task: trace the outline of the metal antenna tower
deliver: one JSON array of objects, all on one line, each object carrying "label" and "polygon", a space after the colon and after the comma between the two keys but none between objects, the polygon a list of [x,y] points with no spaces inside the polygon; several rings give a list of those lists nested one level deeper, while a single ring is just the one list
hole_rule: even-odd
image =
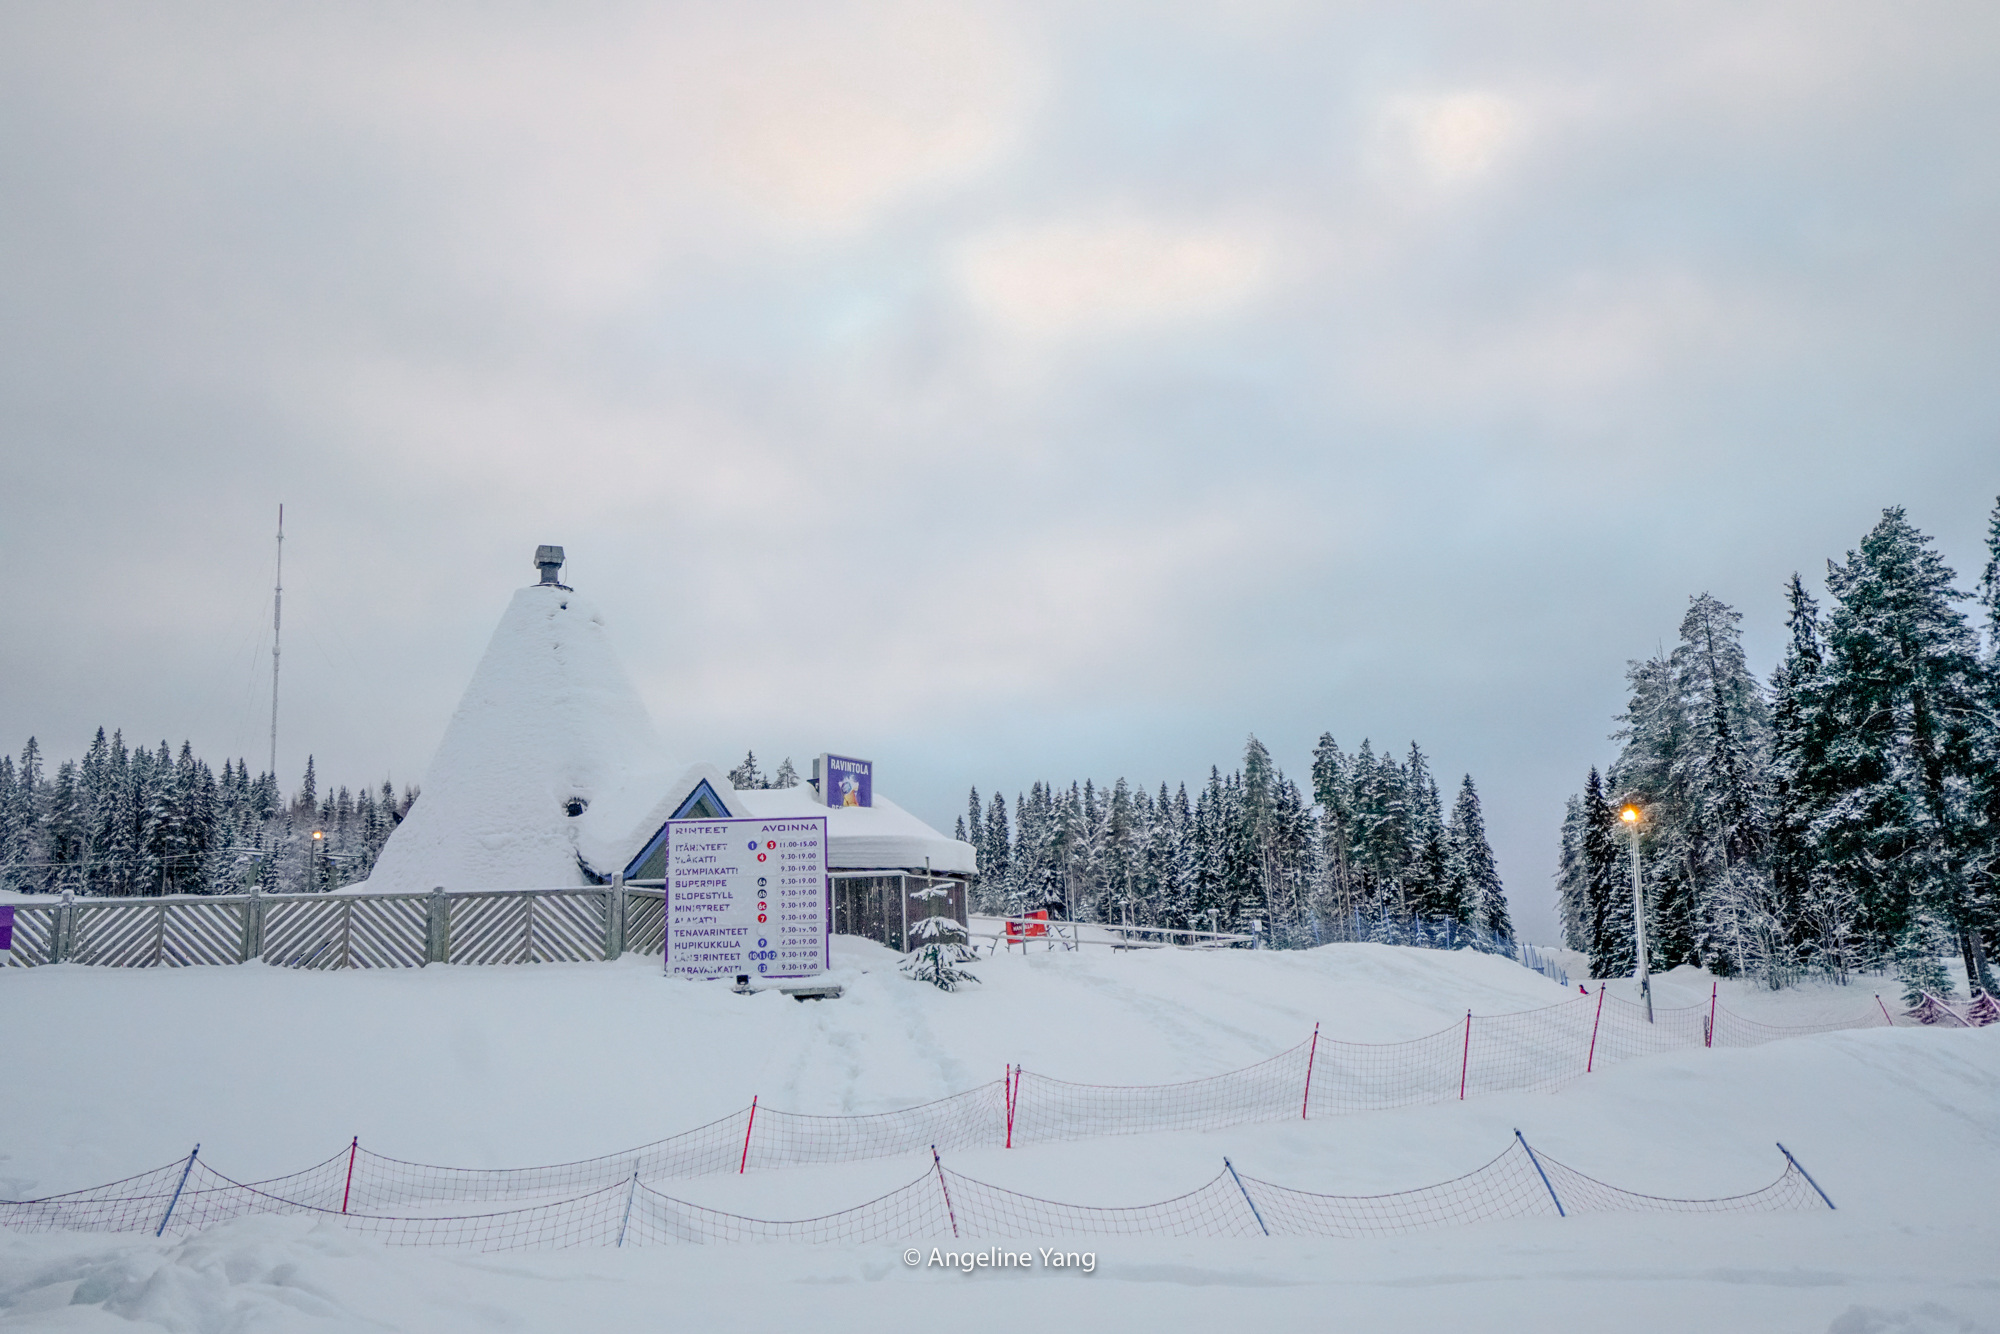
[{"label": "metal antenna tower", "polygon": [[277,555],[277,570],[274,592],[273,626],[274,630],[272,704],[270,738],[270,771],[275,781],[277,769],[277,742],[278,700],[282,595],[283,507],[281,503],[278,510]]}]

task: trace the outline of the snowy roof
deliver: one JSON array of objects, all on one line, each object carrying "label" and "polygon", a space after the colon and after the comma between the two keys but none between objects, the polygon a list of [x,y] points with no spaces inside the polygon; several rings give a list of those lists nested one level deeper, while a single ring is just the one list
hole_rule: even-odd
[{"label": "snowy roof", "polygon": [[[695,764],[664,787],[637,781],[599,807],[595,805],[577,820],[579,853],[598,874],[636,870],[635,864],[665,824],[705,783],[729,815],[761,818],[823,816],[828,820],[828,864],[835,869],[922,869],[969,874],[976,869],[974,849],[935,830],[877,793],[872,807],[829,807],[821,803],[814,789],[804,784],[786,789],[735,789],[720,771],[708,764]],[[651,804],[634,820],[634,797],[654,793]]]},{"label": "snowy roof", "polygon": [[587,600],[558,585],[536,585],[515,592],[449,724],[411,812],[387,842],[365,887],[373,891],[578,886],[626,869],[704,782],[731,816],[827,815],[830,866],[849,869],[924,868],[969,873],[975,869],[973,849],[938,832],[877,794],[873,808],[825,808],[810,787],[737,791],[711,764],[685,765],[668,757],[639,696],[609,643],[603,617]]}]

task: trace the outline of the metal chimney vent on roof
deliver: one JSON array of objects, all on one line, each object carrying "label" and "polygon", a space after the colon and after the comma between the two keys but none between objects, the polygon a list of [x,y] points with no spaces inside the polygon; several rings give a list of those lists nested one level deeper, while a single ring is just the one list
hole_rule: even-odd
[{"label": "metal chimney vent on roof", "polygon": [[558,577],[560,569],[565,562],[565,555],[563,547],[555,545],[539,545],[536,550],[534,561],[540,572],[540,585],[562,587]]}]

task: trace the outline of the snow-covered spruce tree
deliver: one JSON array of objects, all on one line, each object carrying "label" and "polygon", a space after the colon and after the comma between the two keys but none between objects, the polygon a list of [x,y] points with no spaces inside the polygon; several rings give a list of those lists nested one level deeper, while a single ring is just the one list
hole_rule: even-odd
[{"label": "snow-covered spruce tree", "polygon": [[1910,934],[1910,926],[1928,917],[1955,933],[1977,928],[1975,897],[1968,891],[1981,834],[1975,797],[1988,692],[1972,631],[1956,608],[1952,573],[1898,508],[1891,508],[1844,564],[1829,564],[1828,588],[1835,602],[1825,621],[1825,656],[1809,721],[1816,732],[1807,749],[1816,763],[1800,779],[1813,800],[1812,826],[1821,866],[1858,901],[1862,927],[1882,943],[1894,942],[1901,969],[1929,928]]},{"label": "snow-covered spruce tree", "polygon": [[762,789],[768,786],[761,773],[753,751],[747,751],[745,759],[729,771],[726,776],[732,787],[738,790]]},{"label": "snow-covered spruce tree", "polygon": [[1278,769],[1267,748],[1253,735],[1246,740],[1243,769],[1230,783],[1237,795],[1225,869],[1222,920],[1240,930],[1253,921],[1263,921],[1271,932],[1270,940],[1311,944],[1314,934],[1305,921],[1315,848],[1310,811],[1296,785]]},{"label": "snow-covered spruce tree", "polygon": [[1616,737],[1625,743],[1609,777],[1613,800],[1638,802],[1649,814],[1642,838],[1649,901],[1649,951],[1666,966],[1689,961],[1735,972],[1748,952],[1763,960],[1779,943],[1744,935],[1745,921],[1768,922],[1769,896],[1762,886],[1766,848],[1763,800],[1769,745],[1769,714],[1740,647],[1739,614],[1706,593],[1692,597],[1673,653],[1629,665],[1631,699]]},{"label": "snow-covered spruce tree", "polygon": [[1407,784],[1400,765],[1390,755],[1376,756],[1368,739],[1364,739],[1352,761],[1351,834],[1348,861],[1353,877],[1352,906],[1361,918],[1363,938],[1379,937],[1384,919],[1405,914],[1404,879],[1408,842]]},{"label": "snow-covered spruce tree", "polygon": [[1108,805],[1090,779],[1080,787],[1073,782],[1059,811],[1062,831],[1061,897],[1076,920],[1096,920],[1102,906],[1110,834]]},{"label": "snow-covered spruce tree", "polygon": [[1915,1006],[1927,995],[1945,999],[1951,996],[1954,988],[1941,958],[1950,948],[1949,933],[1941,922],[1929,912],[1918,910],[1909,917],[1896,939],[1893,954],[1905,1002]]},{"label": "snow-covered spruce tree", "polygon": [[1009,916],[1063,904],[1062,832],[1053,786],[1037,781],[1017,800],[1015,854],[1005,908]]},{"label": "snow-covered spruce tree", "polygon": [[1105,833],[1094,910],[1098,921],[1119,921],[1132,894],[1137,874],[1137,856],[1140,844],[1139,802],[1144,800],[1143,792],[1136,795],[1122,776],[1112,785],[1104,801]]},{"label": "snow-covered spruce tree", "polygon": [[1224,865],[1224,843],[1232,822],[1225,811],[1225,794],[1219,770],[1212,766],[1210,777],[1193,801],[1189,834],[1190,901],[1188,926],[1204,931],[1220,917],[1222,888],[1226,872]]},{"label": "snow-covered spruce tree", "polygon": [[912,947],[899,966],[904,975],[947,991],[955,991],[968,982],[978,982],[976,976],[958,966],[974,957],[968,945],[964,927],[943,911],[949,904],[951,890],[944,886],[933,885],[912,892],[911,898],[925,902],[927,913],[910,924],[909,935]]},{"label": "snow-covered spruce tree", "polygon": [[[1160,808],[1145,788],[1135,786],[1131,795],[1131,822],[1128,834],[1127,864],[1130,881],[1125,896],[1129,903],[1130,920],[1136,925],[1157,925],[1158,906],[1161,899],[1161,886],[1158,876],[1159,861],[1156,854],[1161,816]],[[1121,903],[1121,921],[1127,907]]]},{"label": "snow-covered spruce tree", "polygon": [[1990,663],[2000,658],[2000,498],[1996,498],[1995,506],[1989,517],[1987,543],[1989,559],[1983,569],[1977,588],[1978,597],[1986,622],[1985,658]]},{"label": "snow-covered spruce tree", "polygon": [[1452,856],[1460,901],[1457,918],[1474,928],[1502,938],[1512,938],[1513,932],[1504,891],[1485,831],[1479,800],[1472,777],[1466,774],[1453,807],[1449,833]]},{"label": "snow-covered spruce tree", "polygon": [[1774,895],[1791,923],[1800,958],[1843,982],[1853,961],[1857,901],[1852,892],[1822,873],[1813,823],[1816,810],[1825,805],[1825,794],[1812,788],[1827,772],[1821,747],[1827,738],[1819,717],[1824,652],[1817,605],[1795,572],[1786,586],[1788,645],[1772,677],[1772,757],[1769,775],[1769,865]]},{"label": "snow-covered spruce tree", "polygon": [[[1636,804],[1648,815],[1641,829],[1642,871],[1649,908],[1647,942],[1654,959],[1679,963],[1697,953],[1695,858],[1688,842],[1694,801],[1680,786],[1686,776],[1685,755],[1690,746],[1687,712],[1672,660],[1663,653],[1627,664],[1629,702],[1613,738],[1623,742],[1619,755],[1605,775],[1605,801],[1611,805]],[[1619,844],[1630,854],[1624,837]]]},{"label": "snow-covered spruce tree", "polygon": [[1254,918],[1268,920],[1275,882],[1283,877],[1282,860],[1275,836],[1277,789],[1281,776],[1267,747],[1251,733],[1245,743],[1233,841],[1235,845],[1228,908],[1223,920],[1239,928]]},{"label": "snow-covered spruce tree", "polygon": [[1239,770],[1223,778],[1221,802],[1217,810],[1216,841],[1211,860],[1214,870],[1212,905],[1219,909],[1217,920],[1222,930],[1244,930],[1261,905],[1261,852],[1253,833],[1255,826],[1247,808],[1243,776]]},{"label": "snow-covered spruce tree", "polygon": [[1170,798],[1163,782],[1157,803],[1154,837],[1148,851],[1150,872],[1157,880],[1157,897],[1153,921],[1157,924],[1185,928],[1192,923],[1196,890],[1193,846],[1193,809],[1184,782]]},{"label": "snow-covered spruce tree", "polygon": [[1406,911],[1420,919],[1463,921],[1461,907],[1449,884],[1449,856],[1441,797],[1421,750],[1413,741],[1404,769],[1405,850],[1403,856],[1404,871],[1401,877]]},{"label": "snow-covered spruce tree", "polygon": [[1968,859],[1962,941],[1969,977],[1990,996],[2000,989],[1995,980],[1994,956],[2000,953],[2000,499],[1988,519],[1988,556],[1977,589],[1985,621],[1985,652],[1983,662],[1986,710],[1975,744],[1973,803],[1978,827],[1977,852]]},{"label": "snow-covered spruce tree", "polygon": [[1566,800],[1564,820],[1561,827],[1558,868],[1556,875],[1559,919],[1565,947],[1587,953],[1590,947],[1589,922],[1588,878],[1583,869],[1582,846],[1584,811],[1581,797],[1573,794]]},{"label": "snow-covered spruce tree", "polygon": [[1330,733],[1323,733],[1314,749],[1311,775],[1315,802],[1319,807],[1318,871],[1312,902],[1316,915],[1334,926],[1335,938],[1345,938],[1354,913],[1353,870],[1350,859],[1353,825],[1351,763]]},{"label": "snow-covered spruce tree", "polygon": [[771,789],[790,789],[798,786],[800,782],[798,774],[788,755],[781,762],[780,766],[768,782]]},{"label": "snow-covered spruce tree", "polygon": [[25,824],[21,814],[13,760],[11,755],[0,754],[0,889],[17,889],[18,865]]},{"label": "snow-covered spruce tree", "polygon": [[972,845],[975,851],[975,872],[969,883],[968,892],[971,904],[977,909],[983,908],[985,899],[980,878],[986,864],[982,852],[984,811],[977,788],[969,788],[967,812],[957,823],[956,838]]},{"label": "snow-covered spruce tree", "polygon": [[1773,985],[1790,957],[1788,931],[1776,914],[1767,867],[1768,839],[1765,805],[1770,745],[1770,713],[1756,680],[1749,671],[1740,641],[1740,614],[1705,593],[1694,599],[1682,624],[1676,666],[1690,715],[1686,789],[1693,799],[1703,858],[1697,877],[1702,900],[1697,906],[1699,958],[1742,972],[1763,965]]},{"label": "snow-covered spruce tree", "polygon": [[1579,845],[1580,868],[1589,910],[1588,950],[1592,976],[1599,978],[1622,977],[1637,971],[1630,882],[1625,872],[1627,852],[1622,844],[1618,819],[1606,797],[1598,771],[1591,767],[1580,802],[1583,816]]},{"label": "snow-covered spruce tree", "polygon": [[1318,877],[1317,855],[1319,843],[1314,815],[1297,783],[1281,775],[1274,798],[1268,855],[1270,860],[1267,908],[1275,945],[1302,947],[1318,943],[1322,937],[1312,913],[1311,894]]},{"label": "snow-covered spruce tree", "polygon": [[1007,804],[1003,795],[997,791],[992,796],[977,842],[979,870],[978,887],[982,912],[1001,913],[1008,911],[1007,904],[1012,848]]},{"label": "snow-covered spruce tree", "polygon": [[14,824],[14,851],[9,864],[14,867],[13,886],[27,890],[42,890],[47,887],[41,865],[44,860],[44,832],[41,822],[41,812],[44,782],[41,752],[36,738],[31,736],[23,747],[15,776],[15,785],[11,819]]}]

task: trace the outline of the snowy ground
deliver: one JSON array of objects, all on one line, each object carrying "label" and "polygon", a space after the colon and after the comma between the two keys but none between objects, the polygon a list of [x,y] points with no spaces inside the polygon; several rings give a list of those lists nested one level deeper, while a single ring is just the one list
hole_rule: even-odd
[{"label": "snowy ground", "polygon": [[[1222,1321],[1359,1329],[1513,1329],[1566,1323],[1626,1330],[2000,1331],[2000,1031],[1871,1030],[1633,1060],[1547,1095],[1504,1095],[1395,1112],[954,1155],[957,1171],[1034,1194],[1099,1205],[1156,1201],[1207,1181],[1225,1153],[1247,1173],[1309,1189],[1355,1194],[1433,1183],[1485,1163],[1520,1127],[1540,1149],[1620,1186],[1671,1196],[1747,1191],[1778,1175],[1782,1139],[1835,1199],[1835,1214],[1520,1220],[1370,1242],[1094,1240],[1095,1273],[1048,1269],[967,1275],[904,1266],[900,1247],[722,1247],[493,1256],[386,1250],[302,1219],[250,1218],[176,1245],[137,1237],[0,1235],[0,1327],[62,1330],[501,1329],[992,1327],[1206,1328]],[[1492,956],[1342,945],[1309,952],[1084,952],[982,960],[983,986],[951,996],[900,979],[887,952],[841,941],[842,1000],[808,1004],[660,978],[649,963],[310,974],[251,967],[180,970],[6,969],[0,976],[9,1057],[0,1095],[0,1194],[17,1198],[95,1184],[182,1156],[197,1139],[216,1169],[245,1180],[325,1159],[354,1134],[383,1154],[460,1165],[523,1165],[609,1152],[699,1124],[748,1101],[801,1112],[851,1113],[907,1105],[996,1078],[1009,1060],[1054,1077],[1148,1084],[1231,1070],[1296,1044],[1312,1030],[1353,1041],[1389,1041],[1434,1031],[1461,1018],[1551,1004],[1562,988]],[[675,1183],[675,1195],[741,1213],[794,1218],[850,1205],[915,1177],[923,1163],[897,1158]],[[1723,1004],[1774,1023],[1865,1013],[1873,988],[1805,988],[1773,996],[1724,983]],[[1661,1004],[1707,1000],[1707,976],[1680,972],[1658,980]]]}]

